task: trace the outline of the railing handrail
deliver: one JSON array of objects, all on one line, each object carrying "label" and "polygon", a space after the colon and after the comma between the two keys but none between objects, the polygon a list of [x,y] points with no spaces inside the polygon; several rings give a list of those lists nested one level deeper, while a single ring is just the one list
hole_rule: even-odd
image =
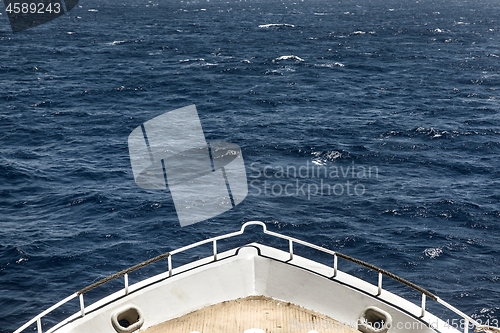
[{"label": "railing handrail", "polygon": [[234,232],[214,237],[191,244],[155,257],[116,273],[100,280],[80,290],[57,303],[33,318],[18,329],[13,333],[19,333],[35,323],[37,323],[38,333],[42,333],[41,323],[41,319],[49,313],[63,305],[76,297],[80,297],[81,317],[85,316],[85,308],[83,300],[83,295],[89,291],[98,287],[110,281],[123,276],[125,277],[125,294],[128,294],[128,274],[134,271],[166,258],[168,259],[168,267],[169,277],[172,276],[172,266],[171,259],[173,255],[209,243],[213,243],[214,257],[214,261],[217,261],[217,241],[234,237],[243,234],[247,227],[253,225],[260,225],[263,229],[263,233],[282,239],[288,240],[290,259],[293,259],[293,244],[297,243],[322,252],[332,255],[334,258],[334,278],[337,274],[337,257],[341,258],[379,273],[378,290],[378,297],[382,290],[382,274],[421,293],[422,295],[422,304],[421,309],[422,318],[425,314],[425,310],[426,296],[442,305],[461,317],[465,320],[464,329],[464,333],[468,333],[468,327],[470,323],[477,327],[485,327],[467,315],[427,290],[415,284],[392,273],[376,266],[344,254],[318,246],[308,242],[267,230],[266,224],[260,221],[250,221],[243,224],[239,231]]}]

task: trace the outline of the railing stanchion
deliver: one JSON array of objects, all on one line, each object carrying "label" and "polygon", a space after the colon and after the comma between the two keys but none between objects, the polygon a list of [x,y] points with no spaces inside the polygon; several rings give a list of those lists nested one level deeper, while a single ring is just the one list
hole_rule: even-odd
[{"label": "railing stanchion", "polygon": [[214,240],[213,243],[213,249],[214,261],[217,261],[217,240]]},{"label": "railing stanchion", "polygon": [[469,329],[469,322],[466,318],[464,324],[465,325],[464,328],[464,333],[468,333]]},{"label": "railing stanchion", "polygon": [[169,277],[173,276],[172,275],[172,264],[171,255],[169,255],[168,258],[168,267]]},{"label": "railing stanchion", "polygon": [[128,273],[125,273],[124,276],[125,293],[125,295],[128,295],[129,290],[129,286]]},{"label": "railing stanchion", "polygon": [[42,330],[41,321],[41,317],[38,317],[37,320],[37,329],[38,333],[42,333],[43,332]]},{"label": "railing stanchion", "polygon": [[423,292],[422,294],[422,298],[421,309],[421,317],[424,317],[426,312],[426,296]]},{"label": "railing stanchion", "polygon": [[83,294],[82,292],[79,296],[80,301],[81,315],[83,318],[85,315],[85,310]]},{"label": "railing stanchion", "polygon": [[382,281],[383,275],[380,271],[378,274],[378,291],[377,296],[381,295],[382,291]]},{"label": "railing stanchion", "polygon": [[294,259],[293,258],[293,242],[290,238],[289,241],[289,248],[290,260]]},{"label": "railing stanchion", "polygon": [[334,254],[334,273],[333,277],[336,277],[337,276],[338,268],[338,258],[336,254]]}]

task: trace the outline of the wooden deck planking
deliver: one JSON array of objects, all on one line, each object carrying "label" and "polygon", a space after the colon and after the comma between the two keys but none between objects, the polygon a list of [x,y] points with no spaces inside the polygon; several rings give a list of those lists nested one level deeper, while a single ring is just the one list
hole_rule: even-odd
[{"label": "wooden deck planking", "polygon": [[189,333],[193,332],[206,333],[242,333],[246,330],[254,328],[262,329],[265,333],[306,333],[314,330],[320,333],[361,333],[356,329],[341,323],[329,317],[288,302],[285,302],[262,296],[252,296],[250,297],[228,301],[210,306],[204,308],[146,329],[143,333]]}]

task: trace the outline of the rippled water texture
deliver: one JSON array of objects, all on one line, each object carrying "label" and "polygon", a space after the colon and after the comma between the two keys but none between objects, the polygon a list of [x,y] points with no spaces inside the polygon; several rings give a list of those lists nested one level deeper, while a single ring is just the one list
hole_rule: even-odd
[{"label": "rippled water texture", "polygon": [[[500,57],[500,8],[495,0],[459,1],[242,1],[109,1],[83,0],[68,15],[16,35],[11,32],[5,12],[0,17],[0,304],[1,332],[11,332],[46,308],[75,291],[110,274],[164,252],[201,239],[237,230],[245,220],[266,221],[271,229],[366,260],[431,290],[468,314],[484,321],[500,318],[499,267],[500,233],[499,183],[500,123],[499,119]],[[207,141],[227,141],[241,146],[247,173],[250,194],[239,206],[217,217],[181,229],[169,191],[142,190],[134,182],[126,142],[131,130],[164,112],[196,103]],[[345,270],[376,281],[376,276],[346,265]],[[165,267],[161,265],[131,276],[131,282]],[[60,320],[77,309],[77,304],[45,322]],[[404,296],[417,298],[410,290],[398,289]]]}]

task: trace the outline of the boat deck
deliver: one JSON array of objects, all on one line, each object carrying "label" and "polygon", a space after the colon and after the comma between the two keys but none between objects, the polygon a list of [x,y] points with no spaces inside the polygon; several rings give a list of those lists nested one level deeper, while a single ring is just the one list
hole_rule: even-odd
[{"label": "boat deck", "polygon": [[[185,315],[151,327],[143,332],[148,333],[237,333],[252,332],[279,333],[305,333],[309,332],[328,333],[360,333],[358,330],[329,317],[288,302],[285,302],[262,296],[252,296],[250,297],[228,301],[203,308]],[[251,329],[260,329],[261,331]]]}]

